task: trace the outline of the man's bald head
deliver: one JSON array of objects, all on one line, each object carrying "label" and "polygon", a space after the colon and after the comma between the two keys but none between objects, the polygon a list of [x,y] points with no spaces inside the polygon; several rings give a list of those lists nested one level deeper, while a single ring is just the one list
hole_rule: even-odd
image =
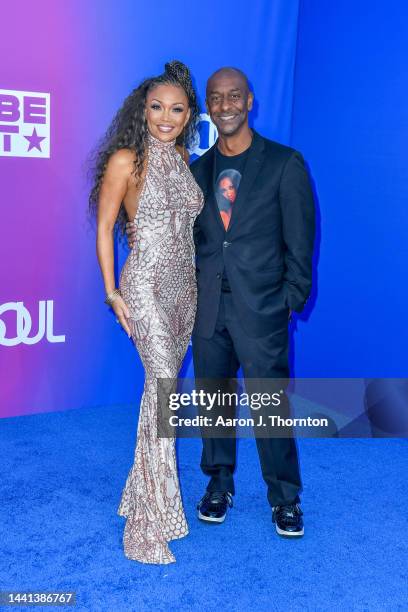
[{"label": "man's bald head", "polygon": [[237,68],[233,67],[222,67],[213,73],[209,78],[207,82],[207,95],[212,85],[218,80],[230,77],[234,77],[241,82],[241,87],[248,92],[250,92],[250,88],[248,79],[245,73],[241,70]]}]

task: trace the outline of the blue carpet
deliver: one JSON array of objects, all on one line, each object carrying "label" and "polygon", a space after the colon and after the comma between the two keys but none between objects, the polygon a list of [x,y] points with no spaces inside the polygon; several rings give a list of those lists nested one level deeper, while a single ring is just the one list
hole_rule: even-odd
[{"label": "blue carpet", "polygon": [[[178,450],[183,497],[190,528],[189,536],[170,544],[178,562],[162,567],[143,565],[123,557],[122,536],[125,519],[116,515],[117,504],[133,458],[137,417],[134,407],[85,409],[0,420],[0,441],[2,452],[0,545],[1,549],[0,590],[75,590],[78,598],[74,610],[111,611],[183,610],[228,611],[255,610],[323,611],[334,610],[370,611],[407,610],[407,445],[405,440],[301,440],[299,444],[304,488],[302,499],[306,525],[305,537],[297,542],[280,539],[274,532],[253,440],[240,440],[235,503],[224,525],[210,527],[195,520],[195,502],[202,495],[206,481],[199,469],[200,440],[179,440]],[[51,611],[57,607],[32,608]]]}]

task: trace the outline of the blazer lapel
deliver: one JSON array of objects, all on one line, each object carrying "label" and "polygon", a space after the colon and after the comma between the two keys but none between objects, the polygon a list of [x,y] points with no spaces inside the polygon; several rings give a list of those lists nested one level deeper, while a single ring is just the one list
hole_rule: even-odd
[{"label": "blazer lapel", "polygon": [[[253,129],[253,143],[246,162],[236,199],[233,205],[230,222],[226,233],[228,233],[237,221],[240,211],[245,205],[249,193],[262,164],[264,147],[263,139]],[[218,212],[219,217],[221,218]]]}]

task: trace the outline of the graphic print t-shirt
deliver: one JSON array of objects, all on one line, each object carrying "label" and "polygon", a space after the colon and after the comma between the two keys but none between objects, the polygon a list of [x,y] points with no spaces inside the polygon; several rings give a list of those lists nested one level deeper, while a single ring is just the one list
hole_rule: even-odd
[{"label": "graphic print t-shirt", "polygon": [[215,196],[223,223],[226,230],[230,221],[233,206],[237,196],[239,185],[241,180],[249,150],[249,148],[237,155],[233,156],[224,156],[216,147],[216,167]]},{"label": "graphic print t-shirt", "polygon": [[[250,149],[250,147],[238,155],[232,156],[224,156],[216,147],[216,170],[215,174],[216,178],[214,188],[215,196],[223,223],[225,229],[227,229],[231,218],[232,211],[237,195],[240,183]],[[222,291],[230,291],[228,279],[224,268],[222,279]]]}]

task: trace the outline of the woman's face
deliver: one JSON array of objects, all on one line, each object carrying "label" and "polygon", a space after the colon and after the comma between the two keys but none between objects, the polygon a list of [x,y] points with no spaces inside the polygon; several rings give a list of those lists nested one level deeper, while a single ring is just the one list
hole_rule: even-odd
[{"label": "woman's face", "polygon": [[232,203],[235,201],[237,193],[235,188],[230,178],[226,177],[221,180],[219,184],[220,192],[221,190],[222,195]]},{"label": "woman's face", "polygon": [[190,116],[190,111],[186,94],[182,88],[171,84],[162,84],[157,86],[148,93],[146,101],[146,117],[148,129],[152,136],[164,142],[168,142],[175,139],[180,135],[188,121]]}]

